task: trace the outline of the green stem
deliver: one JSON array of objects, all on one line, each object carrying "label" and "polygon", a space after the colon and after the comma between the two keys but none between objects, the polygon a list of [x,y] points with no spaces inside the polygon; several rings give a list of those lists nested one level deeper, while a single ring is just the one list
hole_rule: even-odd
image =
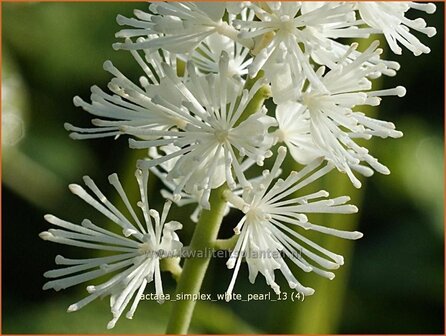
[{"label": "green stem", "polygon": [[180,265],[180,258],[178,257],[174,257],[172,258],[165,258],[160,261],[161,270],[163,271],[167,271],[171,273],[173,278],[177,281],[179,281],[182,271],[182,269]]},{"label": "green stem", "polygon": [[239,236],[237,235],[235,235],[230,238],[226,239],[220,239],[216,240],[214,244],[214,248],[218,250],[233,250],[239,238]]},{"label": "green stem", "polygon": [[242,122],[246,120],[253,114],[261,110],[265,100],[271,97],[271,91],[270,86],[265,84],[259,88],[245,108],[245,109],[240,117],[234,125],[234,127],[235,127],[239,126]]},{"label": "green stem", "polygon": [[[210,259],[212,255],[211,251],[215,243],[217,236],[224,214],[226,203],[223,197],[223,193],[227,186],[224,185],[212,191],[210,199],[211,210],[204,210],[196,227],[191,242],[190,247],[192,251],[201,252],[199,257],[191,257],[185,261],[182,273],[179,279],[176,294],[197,294],[200,290]],[[190,324],[196,301],[190,300],[178,300],[172,303],[173,307],[166,330],[166,334],[186,334]]]},{"label": "green stem", "polygon": [[264,71],[262,70],[260,70],[256,76],[252,78],[248,77],[245,83],[244,88],[245,89],[249,90],[253,87],[256,82],[264,76]]}]

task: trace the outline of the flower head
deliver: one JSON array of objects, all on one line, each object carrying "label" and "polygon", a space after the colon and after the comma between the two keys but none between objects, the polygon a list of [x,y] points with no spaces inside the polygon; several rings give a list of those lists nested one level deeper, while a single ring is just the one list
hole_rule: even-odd
[{"label": "flower head", "polygon": [[[93,123],[100,127],[91,129],[85,129],[66,124],[67,129],[74,131],[71,135],[74,139],[92,138],[125,134],[136,136],[141,140],[130,139],[130,148],[149,148],[173,144],[178,150],[160,158],[140,161],[139,165],[145,169],[161,164],[176,157],[181,157],[169,173],[169,179],[177,179],[178,183],[175,194],[179,195],[183,189],[190,193],[195,188],[204,191],[201,204],[204,208],[209,208],[208,199],[211,190],[226,182],[232,188],[236,187],[232,169],[241,185],[249,186],[239,162],[240,158],[247,157],[261,165],[264,159],[272,154],[268,151],[274,141],[268,133],[268,128],[276,124],[275,119],[266,115],[266,110],[263,106],[249,115],[244,112],[255,95],[261,88],[263,83],[260,79],[249,90],[244,88],[244,82],[239,76],[231,74],[229,66],[229,55],[223,51],[220,55],[218,74],[211,73],[207,75],[199,74],[191,61],[187,65],[187,77],[179,77],[174,66],[160,61],[158,53],[150,54],[151,60],[155,60],[156,70],[149,68],[145,69],[148,79],[150,74],[155,78],[150,86],[146,85],[147,91],[136,85],[129,80],[110,63],[106,63],[106,68],[116,76],[109,86],[117,95],[108,95],[96,87],[92,88],[92,104],[88,104],[76,97],[74,102],[92,114],[117,119],[111,121],[94,118]],[[144,63],[135,51],[134,56],[144,69]]]},{"label": "flower head", "polygon": [[309,51],[320,46],[320,39],[316,39],[311,32],[311,27],[318,27],[328,24],[338,23],[344,25],[354,20],[354,13],[351,4],[341,4],[337,2],[328,2],[314,10],[304,10],[308,7],[300,2],[267,2],[250,6],[260,21],[254,21],[234,20],[235,26],[241,29],[240,38],[255,38],[256,42],[253,52],[255,57],[249,69],[249,74],[254,77],[261,68],[265,70],[272,65],[277,64],[278,60],[287,57],[291,60],[291,72],[295,74],[299,73],[310,81],[314,86],[318,86],[323,90],[323,86],[316,75],[309,59]]},{"label": "flower head", "polygon": [[286,279],[290,287],[305,295],[313,294],[314,290],[301,284],[292,273],[282,256],[283,254],[305,272],[313,272],[330,279],[334,278],[334,274],[328,270],[338,269],[343,263],[343,257],[333,253],[314,243],[300,234],[299,230],[311,230],[347,239],[357,239],[362,237],[361,232],[349,232],[310,223],[305,213],[334,213],[347,214],[357,212],[356,206],[346,204],[350,197],[343,196],[332,199],[326,199],[328,192],[322,190],[308,195],[287,199],[299,190],[327,173],[333,168],[330,163],[317,170],[322,160],[314,161],[298,172],[292,172],[285,180],[279,179],[272,185],[275,176],[286,155],[286,147],[279,147],[278,154],[271,172],[265,171],[262,180],[251,190],[245,192],[241,197],[227,191],[225,195],[230,203],[235,207],[243,211],[245,215],[234,229],[235,233],[240,235],[235,247],[227,263],[229,269],[235,268],[227,293],[230,298],[240,267],[242,259],[245,256],[249,269],[250,282],[254,282],[259,272],[265,277],[267,284],[271,286],[277,294],[281,291],[275,280],[275,270],[279,270]]},{"label": "flower head", "polygon": [[125,126],[121,128],[124,133],[142,138],[149,136],[159,136],[154,140],[130,140],[130,148],[149,148],[171,143],[180,149],[169,154],[156,159],[138,161],[142,168],[149,168],[179,157],[167,177],[179,181],[175,194],[179,195],[181,190],[191,191],[195,188],[204,191],[200,204],[205,208],[209,208],[208,202],[210,191],[227,182],[231,189],[237,186],[232,172],[243,187],[249,187],[249,183],[246,179],[239,161],[244,157],[250,158],[262,166],[264,159],[271,155],[270,148],[273,140],[268,131],[269,127],[276,125],[275,119],[266,115],[266,109],[261,107],[249,115],[244,113],[253,97],[261,88],[262,82],[258,80],[250,90],[245,89],[240,78],[228,76],[228,54],[223,52],[219,64],[219,74],[199,75],[191,62],[187,68],[190,79],[187,83],[183,83],[172,70],[165,66],[166,76],[183,97],[182,107],[175,106],[164,99],[157,99],[158,106],[166,113],[179,119],[183,118],[185,124],[180,128],[174,128],[164,131],[156,131],[146,127]]},{"label": "flower head", "polygon": [[[400,86],[392,89],[373,91],[371,82],[369,78],[382,70],[384,64],[371,65],[368,60],[380,54],[382,50],[377,49],[378,44],[376,40],[370,47],[354,60],[347,61],[347,55],[358,46],[353,45],[337,66],[325,73],[323,67],[316,72],[327,91],[322,91],[317,87],[310,86],[304,91],[298,90],[298,102],[279,105],[276,114],[280,128],[279,138],[292,148],[291,153],[298,162],[305,163],[309,159],[317,157],[324,157],[335,165],[339,171],[347,173],[353,184],[359,188],[362,183],[353,175],[353,170],[367,176],[373,175],[373,170],[361,163],[365,162],[376,171],[388,175],[390,171],[375,158],[369,154],[367,149],[357,144],[354,139],[369,139],[373,136],[398,138],[402,136],[401,132],[397,131],[394,124],[369,117],[354,108],[363,105],[378,105],[382,96],[396,95],[401,97],[405,95],[406,89]],[[299,125],[290,126],[290,120],[296,120],[300,121]]]},{"label": "flower head", "polygon": [[90,177],[84,177],[84,182],[91,191],[94,197],[82,187],[75,184],[70,185],[70,190],[113,222],[122,230],[122,234],[118,234],[94,224],[89,219],[84,219],[80,225],[65,221],[52,215],[46,215],[45,219],[60,229],[50,229],[40,234],[42,239],[62,244],[103,251],[112,252],[109,256],[81,259],[70,259],[60,256],[55,257],[56,264],[67,267],[49,271],[44,274],[46,278],[59,278],[46,283],[42,289],[53,289],[57,291],[110,274],[116,273],[110,279],[98,285],[88,285],[87,290],[89,295],[68,308],[68,312],[77,311],[98,297],[110,296],[110,302],[113,319],[107,324],[109,329],[113,327],[131,301],[133,302],[125,317],[131,319],[135,311],[147,284],[154,280],[156,294],[162,304],[163,292],[160,271],[160,260],[165,257],[178,255],[182,246],[175,231],[183,227],[180,223],[173,221],[166,222],[167,217],[171,202],[166,202],[161,215],[155,209],[149,209],[147,189],[148,171],[136,170],[136,176],[139,186],[141,199],[138,205],[142,210],[144,221],[140,221],[129,201],[116,174],[109,175],[109,182],[115,187],[131,216],[126,218],[102,193]]}]

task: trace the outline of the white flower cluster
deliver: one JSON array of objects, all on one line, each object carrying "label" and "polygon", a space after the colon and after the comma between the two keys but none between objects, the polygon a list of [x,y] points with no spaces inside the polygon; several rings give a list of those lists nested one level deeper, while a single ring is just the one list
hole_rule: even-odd
[{"label": "white flower cluster", "polygon": [[[260,271],[274,291],[281,292],[274,276],[277,270],[281,272],[291,287],[308,296],[315,291],[300,284],[285,262],[285,256],[305,272],[312,271],[331,280],[335,276],[331,271],[343,264],[343,258],[312,242],[300,234],[299,230],[312,230],[347,239],[358,239],[363,235],[358,232],[347,232],[310,223],[306,213],[352,213],[357,211],[346,196],[329,199],[326,191],[296,196],[300,189],[334,169],[347,174],[355,188],[362,187],[356,174],[370,176],[376,171],[386,175],[391,172],[363,147],[364,141],[376,136],[397,138],[403,136],[392,123],[376,119],[363,112],[364,106],[377,106],[384,96],[405,96],[406,90],[402,86],[380,90],[373,89],[373,81],[382,76],[394,76],[399,69],[399,63],[382,59],[377,40],[363,48],[351,40],[383,34],[393,52],[401,55],[401,45],[417,55],[431,51],[414,34],[435,35],[435,30],[422,19],[409,20],[405,15],[409,8],[433,14],[436,5],[429,3],[398,2],[226,2],[203,3],[156,2],[149,5],[149,12],[134,11],[135,18],[117,17],[118,24],[126,27],[115,35],[123,40],[113,45],[115,49],[128,50],[143,70],[138,83],[134,83],[108,61],[103,66],[113,77],[108,86],[110,94],[93,85],[90,104],[76,96],[73,102],[95,117],[92,129],[64,124],[73,139],[129,136],[129,148],[148,148],[148,156],[137,162],[137,176],[141,192],[141,205],[146,226],[141,225],[115,175],[109,177],[132,215],[133,224],[106,199],[90,179],[84,181],[101,202],[95,200],[78,185],[70,189],[122,228],[124,237],[100,228],[86,220],[79,226],[48,215],[48,221],[67,230],[51,230],[40,235],[45,239],[75,246],[119,252],[109,257],[74,260],[57,257],[56,263],[73,266],[47,273],[46,277],[59,277],[95,268],[99,269],[49,282],[44,288],[62,289],[116,270],[122,270],[103,285],[87,287],[91,295],[71,307],[70,311],[77,310],[98,296],[110,295],[114,318],[108,326],[113,326],[134,294],[142,292],[154,277],[157,293],[161,292],[159,258],[147,252],[180,250],[182,245],[174,231],[182,227],[178,222],[165,223],[168,209],[160,216],[148,207],[146,180],[150,171],[161,179],[168,189],[162,194],[178,205],[197,203],[197,209],[191,217],[198,220],[201,209],[212,210],[209,200],[213,189],[226,185],[227,213],[232,206],[245,214],[234,230],[239,238],[227,265],[235,271],[227,291],[231,293],[243,258],[247,262],[252,283]],[[304,167],[300,172],[292,172],[286,179],[280,179],[280,167],[287,153],[286,147],[274,148],[281,142],[287,146],[292,158]],[[277,152],[272,170],[256,178],[247,178],[246,173],[254,165],[261,165]],[[127,317],[132,316],[138,302],[137,295]],[[257,257],[254,252],[278,252]]]},{"label": "white flower cluster", "polygon": [[84,182],[97,198],[97,200],[82,187],[75,184],[70,185],[71,192],[78,196],[105,216],[120,228],[122,235],[95,225],[89,219],[84,219],[80,225],[62,220],[52,215],[46,215],[45,219],[50,223],[62,229],[51,229],[39,234],[42,239],[58,243],[115,253],[109,256],[95,258],[77,259],[69,259],[58,255],[55,259],[56,264],[67,267],[46,272],[44,277],[51,278],[60,278],[46,283],[42,289],[48,289],[52,288],[57,291],[98,278],[110,273],[120,271],[107,281],[95,286],[91,285],[87,286],[88,296],[68,308],[69,312],[77,311],[98,297],[110,296],[110,303],[113,316],[107,327],[112,329],[132,298],[134,302],[125,316],[131,320],[147,284],[154,280],[157,297],[163,297],[163,292],[160,271],[160,259],[169,255],[179,255],[182,245],[175,231],[181,229],[182,225],[175,221],[165,222],[172,202],[167,200],[161,215],[154,209],[149,209],[147,194],[148,171],[136,170],[136,176],[140,189],[141,200],[137,203],[144,216],[144,225],[139,219],[129,201],[116,174],[109,175],[109,181],[118,192],[131,216],[130,220],[119,211],[102,193],[90,177],[84,176]]}]

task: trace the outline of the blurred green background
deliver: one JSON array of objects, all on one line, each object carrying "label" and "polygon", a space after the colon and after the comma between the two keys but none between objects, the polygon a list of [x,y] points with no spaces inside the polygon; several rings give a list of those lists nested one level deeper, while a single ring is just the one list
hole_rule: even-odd
[{"label": "blurred green background", "polygon": [[[75,313],[66,314],[66,307],[86,295],[84,285],[61,292],[42,291],[43,272],[54,268],[54,255],[59,254],[69,257],[87,256],[89,252],[41,241],[37,234],[50,226],[42,218],[48,212],[75,222],[86,218],[104,220],[66,189],[69,183],[80,183],[84,174],[91,176],[106,194],[112,190],[106,181],[108,175],[116,171],[136,191],[136,182],[132,180],[135,159],[145,153],[127,150],[126,138],[79,142],[71,140],[63,127],[64,122],[87,126],[90,116],[72,105],[72,96],[79,95],[87,101],[90,85],[97,84],[104,89],[110,77],[102,68],[103,61],[110,58],[120,70],[135,79],[141,73],[129,53],[113,51],[114,33],[120,29],[114,20],[117,14],[131,16],[134,8],[147,9],[146,3],[2,3],[2,177],[2,210],[3,276],[2,287],[3,333],[108,333],[104,326],[111,319],[107,299],[95,302]],[[344,176],[333,171],[321,184],[334,195],[350,194],[354,204],[360,204],[360,212],[356,216],[312,218],[319,223],[359,228],[366,236],[353,244],[327,238],[325,245],[346,256],[346,264],[332,281],[298,273],[305,283],[316,288],[316,294],[302,303],[282,302],[198,302],[190,332],[202,333],[444,333],[444,257],[443,196],[444,68],[443,3],[438,3],[437,13],[425,16],[430,26],[437,27],[438,34],[432,39],[421,38],[433,51],[417,58],[405,50],[403,56],[387,55],[403,66],[396,78],[384,78],[383,88],[404,85],[408,92],[406,98],[385,98],[378,112],[381,119],[393,121],[405,135],[402,139],[374,140],[371,152],[392,170],[391,176],[374,175],[359,193],[352,190]],[[163,333],[170,308],[169,302],[162,305],[143,301],[131,322],[122,317],[112,333]],[[224,293],[232,273],[225,268],[225,260],[213,258],[202,291],[206,293]],[[245,264],[237,280],[235,293],[268,293],[269,289],[260,277],[254,286],[248,282]],[[194,227],[185,214],[189,209],[174,209],[170,217],[184,221],[183,241],[187,242]],[[221,231],[221,237],[229,237],[238,214],[226,218]],[[158,195],[159,183],[152,178],[152,205],[162,204]],[[168,274],[164,274],[166,292],[173,293],[175,283]]]}]

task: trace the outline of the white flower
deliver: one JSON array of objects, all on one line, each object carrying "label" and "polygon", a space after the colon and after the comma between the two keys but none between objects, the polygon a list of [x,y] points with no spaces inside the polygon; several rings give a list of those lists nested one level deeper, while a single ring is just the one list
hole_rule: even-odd
[{"label": "white flower", "polygon": [[267,2],[257,5],[251,5],[260,21],[254,21],[234,20],[235,26],[241,28],[240,38],[257,38],[253,53],[255,57],[249,69],[249,74],[254,77],[261,68],[265,70],[272,64],[277,63],[278,59],[283,57],[283,51],[289,57],[292,74],[301,73],[315,86],[323,87],[318,78],[315,74],[309,59],[309,51],[313,48],[318,47],[320,41],[312,36],[311,31],[305,28],[319,26],[330,23],[340,23],[344,25],[354,20],[353,7],[349,4],[343,4],[328,2],[312,11],[304,12],[302,2]]},{"label": "white flower", "polygon": [[347,239],[357,239],[362,237],[361,232],[349,232],[326,227],[310,223],[307,218],[306,213],[340,213],[347,214],[357,212],[357,207],[345,203],[349,201],[349,197],[343,196],[332,199],[324,199],[330,195],[324,190],[304,196],[288,199],[287,197],[329,172],[333,167],[329,164],[317,170],[322,160],[313,161],[299,172],[293,172],[284,180],[280,179],[272,185],[274,178],[286,155],[286,148],[280,146],[277,157],[271,172],[265,171],[263,180],[251,190],[244,193],[242,198],[228,191],[224,194],[233,206],[243,211],[245,215],[234,229],[235,233],[241,234],[227,263],[229,269],[235,268],[227,293],[226,299],[230,298],[240,267],[242,259],[245,256],[249,269],[249,279],[253,284],[259,272],[265,277],[267,284],[271,286],[277,294],[281,291],[275,280],[275,270],[279,270],[287,281],[290,287],[305,295],[310,295],[314,293],[313,289],[302,285],[296,278],[290,270],[282,256],[283,254],[305,272],[313,272],[330,279],[334,279],[334,273],[325,270],[337,269],[343,262],[342,256],[333,253],[314,243],[300,234],[298,230],[311,230]]},{"label": "white flower", "polygon": [[236,185],[232,169],[238,181],[243,187],[249,187],[239,160],[245,156],[262,165],[265,158],[271,155],[270,149],[273,139],[268,133],[268,127],[276,125],[275,119],[266,115],[266,111],[264,107],[248,116],[243,113],[254,96],[261,89],[262,82],[258,80],[250,90],[244,89],[242,81],[236,77],[228,77],[228,53],[222,53],[219,68],[219,74],[198,75],[192,63],[188,63],[187,69],[190,78],[186,86],[167,65],[164,70],[171,83],[181,94],[184,101],[181,107],[176,106],[161,98],[157,99],[158,107],[165,113],[185,121],[184,127],[160,131],[145,127],[122,126],[122,132],[142,138],[157,136],[161,138],[154,140],[130,140],[130,148],[146,148],[155,147],[171,143],[181,149],[168,155],[153,160],[139,161],[141,167],[148,168],[161,164],[176,157],[180,157],[168,174],[167,179],[179,181],[174,194],[179,196],[182,189],[191,194],[193,189],[204,190],[200,203],[204,208],[209,209],[208,201],[211,189],[217,188],[225,182],[233,189]]},{"label": "white flower", "polygon": [[184,3],[166,2],[159,2],[157,3],[152,3],[149,8],[156,15],[152,15],[142,12],[136,12],[137,19],[130,19],[118,16],[118,23],[132,26],[136,29],[127,29],[118,33],[116,37],[141,36],[145,36],[154,32],[164,35],[157,38],[139,42],[137,44],[119,43],[114,44],[115,49],[153,49],[162,48],[166,50],[182,53],[189,52],[195,48],[206,38],[214,34],[220,34],[250,46],[249,41],[241,40],[237,37],[238,31],[228,23],[222,20],[226,8],[224,2],[202,3],[198,3],[188,2]]},{"label": "white flower", "polygon": [[[175,72],[176,68],[176,56],[166,51],[162,52],[152,52],[144,51],[144,60],[137,51],[132,50],[131,53],[145,74],[139,78],[140,82],[138,86],[122,73],[109,61],[104,62],[104,69],[113,75],[113,79],[109,82],[108,87],[115,95],[110,95],[96,86],[91,87],[91,104],[87,103],[77,96],[73,99],[75,106],[79,106],[91,114],[100,118],[92,119],[93,128],[80,128],[65,122],[65,128],[71,132],[70,137],[74,139],[91,139],[112,136],[117,137],[123,133],[119,130],[123,125],[144,126],[159,130],[182,125],[184,121],[167,114],[151,101],[156,96],[168,98],[171,103],[179,105],[181,101],[178,92],[166,82],[163,68],[160,64],[168,64]],[[129,38],[127,43],[132,43]]]},{"label": "white flower", "polygon": [[[354,186],[358,188],[362,185],[352,172],[352,169],[366,176],[373,175],[373,170],[360,163],[365,162],[378,172],[389,175],[390,171],[375,158],[369,154],[367,149],[357,144],[354,140],[358,138],[369,139],[373,136],[398,138],[402,136],[401,132],[395,130],[395,124],[367,117],[364,113],[352,110],[357,106],[366,105],[379,105],[381,96],[397,95],[401,97],[405,95],[405,88],[400,86],[393,89],[375,91],[371,90],[371,82],[368,78],[381,70],[384,65],[380,63],[373,66],[367,61],[383,51],[377,48],[379,42],[375,41],[370,47],[354,60],[346,62],[342,61],[336,67],[324,74],[324,68],[320,68],[317,74],[327,91],[320,91],[318,87],[314,88],[310,85],[306,91],[302,92],[298,103],[289,103],[277,108],[276,114],[281,132],[277,133],[279,140],[284,141],[291,149],[291,153],[298,162],[305,163],[313,158],[323,156],[335,165],[339,171],[347,173]],[[289,126],[289,120],[300,120],[300,126]],[[353,44],[347,54],[357,47]]]},{"label": "white flower", "polygon": [[[225,52],[220,53],[219,74],[200,75],[192,62],[187,63],[187,77],[177,77],[176,68],[161,60],[169,59],[173,62],[172,58],[156,53],[146,53],[155,66],[153,71],[144,63],[137,52],[133,51],[135,57],[146,73],[144,89],[131,82],[109,62],[105,62],[105,68],[115,76],[110,83],[109,87],[116,95],[109,95],[96,87],[92,88],[92,104],[88,104],[78,97],[74,99],[76,105],[81,106],[91,114],[116,120],[95,119],[91,122],[99,128],[81,128],[66,124],[67,130],[75,131],[69,135],[75,139],[93,138],[125,134],[137,136],[139,141],[131,139],[130,148],[148,148],[172,144],[181,149],[168,155],[146,162],[140,162],[141,167],[146,169],[177,157],[181,156],[169,174],[169,179],[176,178],[179,184],[174,193],[178,196],[183,189],[190,193],[193,189],[204,190],[201,205],[207,209],[210,190],[226,182],[233,189],[236,183],[232,174],[232,167],[239,183],[245,187],[250,186],[244,176],[238,160],[246,156],[261,165],[264,159],[269,156],[273,139],[268,133],[268,128],[276,124],[275,119],[266,115],[266,111],[264,107],[246,117],[243,112],[264,83],[259,79],[250,90],[244,88],[244,81],[238,76],[232,76],[229,72],[229,55]],[[150,74],[155,78],[149,82]]]},{"label": "white flower", "polygon": [[136,176],[139,186],[141,199],[138,205],[141,209],[144,217],[144,222],[140,221],[129,201],[116,174],[109,175],[109,182],[114,186],[130,213],[130,218],[125,216],[105,197],[92,180],[88,176],[84,177],[84,182],[99,201],[92,196],[81,186],[74,184],[70,185],[71,191],[100,212],[110,220],[120,227],[123,235],[117,234],[96,225],[86,218],[80,225],[62,220],[52,215],[46,215],[45,219],[50,223],[63,229],[50,229],[40,234],[42,239],[58,243],[90,249],[112,252],[110,256],[81,259],[69,259],[58,255],[55,260],[57,265],[63,265],[67,267],[49,271],[44,274],[46,278],[60,278],[47,282],[42,289],[53,289],[57,291],[98,278],[110,273],[116,273],[110,279],[98,285],[89,285],[86,290],[91,294],[68,308],[68,312],[77,311],[98,297],[110,296],[110,304],[113,318],[108,324],[107,328],[112,329],[132,299],[133,303],[125,316],[131,320],[147,284],[154,280],[156,293],[159,302],[162,303],[163,295],[159,260],[165,257],[178,255],[182,246],[175,231],[182,228],[180,223],[173,221],[165,223],[171,203],[166,201],[161,216],[155,209],[149,209],[147,189],[148,171],[136,170]]},{"label": "white flower", "polygon": [[377,33],[383,33],[390,47],[395,54],[401,54],[402,50],[400,44],[404,46],[411,51],[417,56],[423,53],[429,53],[430,49],[418,40],[409,30],[412,29],[425,34],[429,37],[436,35],[436,29],[432,27],[428,27],[424,19],[420,18],[412,20],[405,17],[405,13],[411,8],[423,11],[430,14],[435,12],[436,6],[432,3],[398,2],[361,2],[356,3],[360,16],[365,23],[374,28]]}]

